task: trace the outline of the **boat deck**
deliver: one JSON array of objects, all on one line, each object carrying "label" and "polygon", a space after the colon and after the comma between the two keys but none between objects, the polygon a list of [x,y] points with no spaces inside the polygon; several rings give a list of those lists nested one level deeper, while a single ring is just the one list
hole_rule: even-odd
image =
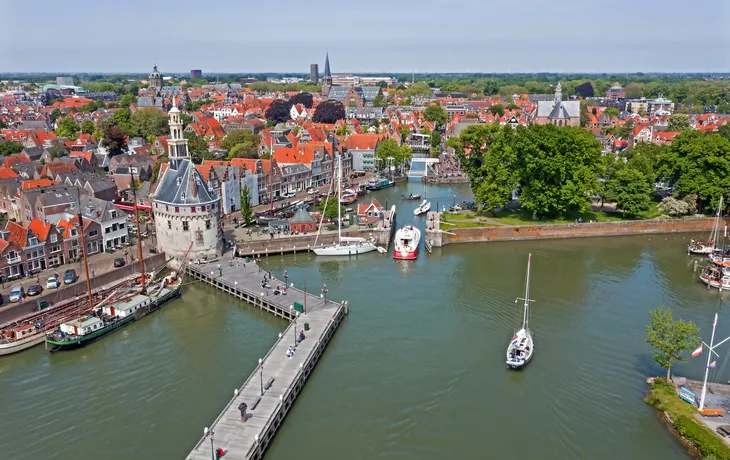
[{"label": "boat deck", "polygon": [[[268,311],[291,321],[274,345],[263,359],[263,365],[257,368],[237,390],[237,394],[226,405],[211,427],[213,434],[213,446],[224,450],[226,459],[256,459],[261,458],[332,336],[347,312],[347,302],[339,303],[321,299],[319,291],[313,295],[294,288],[289,288],[286,295],[273,295],[273,289],[263,290],[260,285],[265,272],[254,263],[244,264],[239,260],[238,265],[231,266],[224,262],[221,276],[216,263],[188,266],[188,272],[195,278]],[[186,458],[192,460],[207,460],[211,458],[211,438],[205,437],[200,439]],[[307,323],[309,329],[304,340],[297,344],[296,352],[292,358],[287,357],[287,349],[295,344],[295,339]],[[293,302],[306,306],[306,310],[294,321]],[[245,423],[239,408],[243,402],[247,405]],[[269,282],[272,288],[285,283],[275,279]]]}]

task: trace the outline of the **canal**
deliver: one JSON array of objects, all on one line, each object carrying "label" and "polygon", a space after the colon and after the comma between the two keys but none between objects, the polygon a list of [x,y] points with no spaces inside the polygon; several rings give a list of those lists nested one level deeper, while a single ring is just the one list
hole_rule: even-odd
[{"label": "canal", "polygon": [[[684,248],[688,235],[646,236],[452,245],[422,254],[412,263],[373,253],[353,259],[318,258],[309,254],[269,257],[261,262],[280,275],[286,268],[290,281],[317,291],[326,282],[331,298],[350,300],[350,315],[338,331],[267,454],[269,459],[372,459],[509,458],[517,452],[529,458],[649,458],[684,459],[689,457],[644,401],[646,376],[661,374],[644,339],[648,310],[662,303],[674,307],[675,316],[694,321],[708,334],[714,310],[720,311],[718,336],[730,335],[730,315],[724,314],[718,291],[708,291],[697,281]],[[182,459],[274,341],[286,323],[209,288],[190,283],[183,296],[160,311],[84,349],[51,355],[41,347],[0,359],[0,442],[3,458],[26,459],[105,458],[115,460],[135,458]],[[522,372],[505,369],[505,349],[521,314],[513,299],[523,294],[527,253],[533,252],[531,296],[535,299],[531,318],[536,344],[535,359]],[[424,193],[421,183],[408,183],[376,194],[381,201],[399,205],[398,224],[424,224],[411,213],[417,203],[400,201],[400,193]],[[467,186],[429,186],[428,198],[448,205],[468,198]],[[696,360],[678,367],[677,373],[701,379],[704,364]]]}]

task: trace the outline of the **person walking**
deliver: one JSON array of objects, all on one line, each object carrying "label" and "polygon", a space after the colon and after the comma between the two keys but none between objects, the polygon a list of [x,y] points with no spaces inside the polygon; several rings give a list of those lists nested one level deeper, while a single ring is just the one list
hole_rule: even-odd
[{"label": "person walking", "polygon": [[219,276],[222,276],[222,267],[221,263],[218,263],[217,266],[219,272]]}]

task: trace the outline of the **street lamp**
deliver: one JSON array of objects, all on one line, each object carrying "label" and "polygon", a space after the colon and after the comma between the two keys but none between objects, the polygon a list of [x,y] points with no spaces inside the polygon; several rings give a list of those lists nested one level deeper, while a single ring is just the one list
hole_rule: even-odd
[{"label": "street lamp", "polygon": [[258,361],[259,362],[260,372],[260,396],[263,396],[263,361],[260,357]]},{"label": "street lamp", "polygon": [[211,456],[212,460],[215,460],[214,445],[213,446],[214,438],[214,432],[207,427],[205,427],[204,430],[204,436],[210,438],[211,446]]},{"label": "street lamp", "polygon": [[295,310],[294,309],[293,305],[290,306],[290,311],[293,317],[294,325],[294,348],[298,347],[297,346],[297,335],[296,333],[297,319],[299,312]]},{"label": "street lamp", "polygon": [[287,271],[285,268],[283,276],[284,278],[285,284],[284,282],[285,286],[287,285],[287,281],[288,277]]}]

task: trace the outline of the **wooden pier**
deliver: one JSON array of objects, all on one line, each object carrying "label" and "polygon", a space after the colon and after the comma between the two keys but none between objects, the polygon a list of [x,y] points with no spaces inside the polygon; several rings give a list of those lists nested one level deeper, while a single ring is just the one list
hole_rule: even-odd
[{"label": "wooden pier", "polygon": [[[284,282],[275,279],[269,280],[270,289],[262,289],[261,282],[266,271],[253,263],[244,264],[242,259],[236,259],[231,267],[229,260],[221,261],[220,271],[217,263],[189,265],[187,271],[193,277],[247,302],[290,321],[289,325],[281,334],[261,363],[241,386],[234,390],[233,398],[229,401],[210,427],[211,435],[203,436],[186,458],[190,460],[207,460],[214,457],[213,450],[223,449],[226,459],[260,459],[301,390],[330,339],[348,311],[347,301],[338,303],[322,297],[321,289],[317,288],[313,294],[289,287],[286,295],[274,295],[272,290],[279,285],[284,286]],[[287,358],[287,349],[296,345],[296,352],[292,358]],[[305,340],[297,342],[301,330],[305,330]]]}]

